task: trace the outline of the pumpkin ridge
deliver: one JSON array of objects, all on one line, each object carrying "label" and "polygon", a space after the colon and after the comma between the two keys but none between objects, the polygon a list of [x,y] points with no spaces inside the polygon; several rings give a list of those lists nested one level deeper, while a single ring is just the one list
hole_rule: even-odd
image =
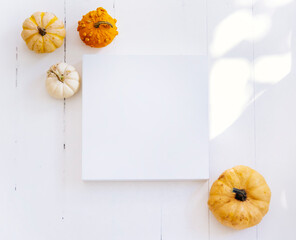
[{"label": "pumpkin ridge", "polygon": [[30,18],[31,22],[32,21],[37,27],[38,25],[34,16],[32,15]]},{"label": "pumpkin ridge", "polygon": [[55,48],[57,48],[56,44],[49,38],[47,38],[48,41],[52,43]]},{"label": "pumpkin ridge", "polygon": [[66,78],[68,74],[67,70],[68,72],[68,67],[70,66],[67,65],[64,70],[63,74],[65,77]]},{"label": "pumpkin ridge", "polygon": [[256,197],[251,193],[253,192],[249,190],[249,196],[252,200],[261,201],[268,203],[270,202],[270,199],[266,199],[262,198],[263,199],[258,199],[258,197]]},{"label": "pumpkin ridge", "polygon": [[43,36],[42,39],[42,52],[45,52],[45,40]]},{"label": "pumpkin ridge", "polygon": [[44,40],[43,35],[41,38],[41,42],[40,53],[43,53],[44,51]]},{"label": "pumpkin ridge", "polygon": [[249,213],[250,217],[251,217],[251,221],[252,225],[253,226],[259,223],[260,221],[260,219],[261,219],[265,216],[258,207],[254,205],[249,202],[249,204],[251,204],[254,208],[252,209],[256,209],[259,214],[260,214],[260,218],[258,218],[257,219],[253,217],[253,214],[252,216],[250,211]]},{"label": "pumpkin ridge", "polygon": [[[56,92],[58,89],[62,84],[62,83],[58,84],[57,84],[54,90],[53,92],[52,90],[53,95],[56,95]],[[64,97],[64,92],[62,97],[63,99]],[[63,87],[63,86],[62,85],[62,87]]]},{"label": "pumpkin ridge", "polygon": [[40,22],[42,26],[43,27],[44,27],[43,24],[43,18],[45,14],[46,13],[42,12],[40,14]]},{"label": "pumpkin ridge", "polygon": [[57,84],[52,92],[55,93],[57,89],[59,86],[58,84]]},{"label": "pumpkin ridge", "polygon": [[[261,212],[262,216],[265,216],[267,214],[269,207],[269,203],[265,201],[261,200],[255,200],[253,199],[248,203],[253,204],[251,205],[255,207]],[[260,202],[264,203],[265,207],[265,210],[264,208],[260,208],[260,206],[258,206],[257,207],[256,202]]]},{"label": "pumpkin ridge", "polygon": [[[253,175],[252,174],[253,179],[255,177],[257,179],[257,183],[255,186],[254,184],[250,186],[248,186],[248,190],[251,191],[257,190],[258,192],[258,189],[262,188],[263,186],[267,185],[266,181],[262,175],[261,174],[257,174],[255,171]],[[270,193],[270,189],[268,186],[268,190]]]},{"label": "pumpkin ridge", "polygon": [[[44,53],[42,52],[42,48],[40,49],[34,50],[35,45],[37,44],[39,40],[37,40],[37,42],[36,40],[32,46],[32,49],[37,53]],[[43,37],[42,38],[43,40]]]},{"label": "pumpkin ridge", "polygon": [[[32,44],[30,49],[33,51],[37,52],[39,51],[34,50],[34,48],[37,42],[38,42],[38,38],[37,41],[36,38],[34,42],[33,40],[34,36],[28,43],[28,46],[32,40],[33,42],[33,44]],[[37,36],[38,37],[38,33]]]},{"label": "pumpkin ridge", "polygon": [[[211,211],[216,211],[225,205],[231,202],[231,200],[229,197],[229,201],[225,202],[222,202],[218,205],[216,204],[218,203],[214,204],[218,206],[216,206],[214,208],[212,204],[211,207],[210,205]],[[219,196],[221,195],[216,195]]]},{"label": "pumpkin ridge", "polygon": [[57,34],[53,33],[47,33],[47,34],[55,36],[61,39],[65,39],[63,37]]},{"label": "pumpkin ridge", "polygon": [[32,50],[36,51],[34,49],[35,44],[36,46],[37,41],[35,41],[32,46]]},{"label": "pumpkin ridge", "polygon": [[256,198],[251,194],[248,196],[253,200],[267,202],[268,204],[268,200],[260,199]]},{"label": "pumpkin ridge", "polygon": [[26,44],[28,44],[28,43],[34,36],[38,34],[38,32],[33,34],[25,40]]},{"label": "pumpkin ridge", "polygon": [[251,178],[254,174],[254,172],[252,172],[246,181],[245,185],[246,183],[246,188],[248,188],[249,182]]},{"label": "pumpkin ridge", "polygon": [[[76,92],[70,87],[68,86],[70,85],[65,84],[63,85],[64,91],[66,86],[66,88],[69,88],[72,92]],[[65,93],[65,91],[63,93],[63,97],[66,98]]]},{"label": "pumpkin ridge", "polygon": [[[228,216],[226,215],[222,216],[218,216],[220,215],[216,213],[219,212],[218,210],[224,207],[224,208],[228,209],[226,208],[229,208],[229,205],[234,204],[233,201],[231,201],[223,205],[218,207],[218,208],[214,210],[210,210],[215,214],[213,215],[217,214],[218,217],[224,220],[227,219]],[[233,220],[233,215],[231,219],[231,221],[229,218],[229,222],[230,224]]]},{"label": "pumpkin ridge", "polygon": [[[249,204],[253,206],[251,207],[253,207],[257,208],[261,213],[261,211],[258,206],[255,205],[252,201],[248,201]],[[259,201],[261,200],[252,199],[255,201]]]},{"label": "pumpkin ridge", "polygon": [[241,186],[237,188],[241,189],[245,189],[243,188],[247,187],[242,185],[247,183],[246,182],[242,182],[241,176],[242,177],[238,170],[235,168],[233,168],[234,173],[235,171],[236,176],[239,180],[239,185]]},{"label": "pumpkin ridge", "polygon": [[[252,220],[253,217],[250,211],[247,211],[249,219],[249,221]],[[248,203],[249,205],[249,200]]]},{"label": "pumpkin ridge", "polygon": [[238,205],[237,203],[236,206],[234,213],[230,222],[231,222],[231,224],[235,225],[235,215],[237,214],[235,214],[238,210],[240,207],[239,203]]},{"label": "pumpkin ridge", "polygon": [[70,88],[74,93],[75,89],[73,89],[73,88],[69,83],[68,84],[66,80],[68,79],[65,79],[64,84]]},{"label": "pumpkin ridge", "polygon": [[53,24],[57,19],[58,19],[55,15],[48,23],[44,28],[46,28]]},{"label": "pumpkin ridge", "polygon": [[220,179],[220,181],[219,179],[217,183],[220,183],[218,182],[223,183],[221,184],[225,186],[230,189],[228,190],[231,192],[232,192],[233,186],[229,186],[231,185],[227,183],[229,182],[224,181]]},{"label": "pumpkin ridge", "polygon": [[[63,25],[62,27],[56,27],[53,29],[64,29]],[[53,28],[51,27],[50,25],[48,28],[49,30]]]},{"label": "pumpkin ridge", "polygon": [[226,172],[222,173],[218,179],[218,181],[220,181],[225,185],[231,189],[233,188],[233,187],[225,177],[225,173]]},{"label": "pumpkin ridge", "polygon": [[[221,204],[215,207],[211,207],[211,209],[210,209],[211,211],[218,211],[220,208],[223,207],[225,204]],[[227,203],[226,203],[227,204]]]}]

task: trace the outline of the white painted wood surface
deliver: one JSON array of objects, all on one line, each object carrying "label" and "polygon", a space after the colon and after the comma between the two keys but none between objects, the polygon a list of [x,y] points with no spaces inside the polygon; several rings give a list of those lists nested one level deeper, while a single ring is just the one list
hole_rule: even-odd
[{"label": "white painted wood surface", "polygon": [[[1,5],[1,52],[2,92],[0,96],[0,150],[1,154],[0,167],[0,239],[16,240],[63,239],[147,240],[234,239],[294,239],[294,224],[296,192],[293,181],[296,152],[296,126],[295,65],[295,0],[152,0],[148,1],[126,0],[105,0],[100,2],[93,0],[37,1],[10,0]],[[81,60],[84,53],[125,54],[208,54],[210,63],[210,163],[211,177],[209,182],[163,182],[85,183],[81,181],[81,92],[69,100],[63,101],[54,100],[47,95],[45,88],[45,74],[50,65],[65,60],[81,71]],[[255,168],[264,175],[272,190],[272,201],[269,213],[258,226],[242,231],[235,231],[220,225],[208,211],[206,205],[209,187],[222,171],[238,164],[245,164]],[[65,45],[52,54],[38,55],[28,50],[20,36],[22,21],[37,10],[53,12],[66,21],[67,35]],[[76,31],[77,22],[82,15],[100,5],[118,19],[119,35],[111,45],[103,49],[95,50],[83,45]]]}]

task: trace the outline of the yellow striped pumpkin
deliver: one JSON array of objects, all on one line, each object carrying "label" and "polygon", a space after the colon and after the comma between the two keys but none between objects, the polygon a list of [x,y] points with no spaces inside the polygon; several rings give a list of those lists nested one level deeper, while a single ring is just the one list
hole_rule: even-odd
[{"label": "yellow striped pumpkin", "polygon": [[31,17],[26,19],[23,24],[23,30],[21,34],[22,37],[26,43],[29,49],[34,51],[37,53],[48,53],[54,51],[62,45],[65,37],[66,33],[63,22],[56,17],[53,13],[45,12],[35,12]]}]

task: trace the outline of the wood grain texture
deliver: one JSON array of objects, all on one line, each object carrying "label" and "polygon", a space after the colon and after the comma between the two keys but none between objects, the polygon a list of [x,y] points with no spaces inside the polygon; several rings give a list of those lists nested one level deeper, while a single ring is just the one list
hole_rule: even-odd
[{"label": "wood grain texture", "polygon": [[[2,214],[0,218],[1,231],[0,236],[2,238],[8,238],[12,232],[14,227],[14,219],[15,215],[13,211],[15,204],[15,189],[17,188],[15,171],[16,161],[16,156],[15,152],[16,148],[16,136],[17,132],[15,128],[16,122],[16,113],[15,109],[16,105],[16,78],[17,74],[16,67],[16,61],[17,57],[16,52],[16,38],[17,34],[16,30],[17,26],[17,22],[13,22],[9,25],[4,25],[0,34],[1,40],[4,44],[0,44],[0,49],[1,53],[0,62],[2,79],[1,82],[3,91],[0,95],[0,107],[1,111],[0,124],[0,131],[1,135],[0,142],[0,187],[1,191],[0,198],[0,210]],[[11,1],[3,6],[1,11],[11,11],[9,10],[15,6]],[[0,16],[1,22],[6,22],[6,16],[2,14]]]},{"label": "wood grain texture", "polygon": [[63,19],[64,13],[64,5],[54,5],[50,2],[42,1],[38,2],[30,1],[29,2],[17,1],[17,15],[17,46],[18,50],[17,71],[18,69],[16,92],[16,122],[15,126],[17,130],[16,140],[17,142],[15,149],[16,155],[16,161],[14,171],[16,181],[15,202],[13,210],[14,216],[14,230],[10,234],[10,239],[18,239],[27,238],[36,239],[44,237],[49,239],[56,238],[61,230],[62,193],[63,189],[62,177],[64,161],[63,156],[63,102],[55,100],[48,95],[45,88],[45,84],[46,72],[51,65],[63,60],[63,47],[57,49],[54,53],[41,55],[35,53],[29,50],[23,41],[20,36],[22,23],[25,18],[29,17],[36,11],[40,11],[44,10],[54,12],[58,18]]},{"label": "wood grain texture", "polygon": [[[252,76],[253,46],[253,41],[248,39],[252,26],[252,0],[244,1],[244,5],[240,5],[238,1],[229,1],[225,0],[221,1],[210,0],[208,3],[208,36],[210,67],[210,131],[211,140],[210,141],[210,185],[215,181],[222,172],[227,169],[237,165],[244,165],[255,167],[255,142],[254,107],[253,103],[254,97],[254,84]],[[238,231],[224,227],[210,213],[210,239],[220,240],[225,239],[257,239],[257,234],[256,227],[242,231]]]},{"label": "wood grain texture", "polygon": [[[295,21],[291,20],[295,17],[296,1],[260,1],[254,7],[254,14],[265,18],[269,25],[265,35],[255,40],[255,49],[254,73],[256,92],[255,112],[256,116],[256,167],[266,178],[270,185],[272,192],[272,199],[269,212],[265,219],[258,227],[258,239],[262,240],[273,239],[293,239],[294,218],[296,210],[292,203],[296,201],[296,197],[295,184],[293,180],[296,152],[295,153],[296,133],[296,111],[295,107],[296,100],[295,91],[296,87],[295,76],[295,61],[296,53],[295,42],[296,38],[295,33],[296,28]],[[275,226],[281,231],[269,230],[270,226]]]},{"label": "wood grain texture", "polygon": [[[144,240],[225,239],[258,240],[286,238],[291,240],[294,235],[293,223],[296,210],[293,204],[296,197],[295,185],[292,178],[295,165],[295,124],[296,113],[293,107],[295,102],[295,46],[294,0],[155,0],[147,1],[125,0],[106,0],[99,2],[94,0],[32,1],[11,0],[2,5],[0,17],[3,23],[1,37],[2,93],[0,97],[0,106],[2,113],[0,120],[0,148],[1,152],[0,167],[0,226],[0,238],[10,240],[69,239]],[[81,73],[82,54],[209,54],[211,150],[210,182],[163,182],[85,183],[81,181],[81,91],[71,99],[59,101],[48,96],[45,87],[46,70],[56,62],[65,61],[74,66]],[[272,189],[271,210],[257,227],[241,231],[232,230],[218,224],[206,207],[209,187],[222,171],[238,164],[244,164],[255,168],[265,176]],[[54,12],[58,17],[65,20],[67,35],[64,46],[50,54],[38,55],[28,50],[20,35],[23,20],[37,10]],[[111,15],[118,19],[119,34],[111,45],[103,49],[93,49],[84,45],[79,38],[76,27],[82,15],[100,6],[106,8]]]}]

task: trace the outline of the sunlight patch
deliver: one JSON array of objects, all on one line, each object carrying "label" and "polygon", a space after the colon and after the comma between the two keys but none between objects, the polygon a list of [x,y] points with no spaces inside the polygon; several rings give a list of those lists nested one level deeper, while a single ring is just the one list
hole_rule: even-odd
[{"label": "sunlight patch", "polygon": [[291,57],[291,53],[284,53],[286,54],[270,55],[261,57],[255,60],[254,71],[255,75],[255,80],[256,82],[265,83],[275,84],[281,80],[289,74],[291,70],[291,66],[292,62]]},{"label": "sunlight patch", "polygon": [[265,5],[269,7],[279,7],[284,6],[290,3],[296,1],[294,0],[264,0]]},{"label": "sunlight patch", "polygon": [[253,17],[251,10],[240,10],[227,17],[218,24],[214,32],[213,41],[210,47],[210,52],[213,57],[221,57],[239,44],[244,41],[249,41],[258,40],[262,38],[266,35],[269,30],[271,26],[271,20],[269,16],[265,15],[258,15]]},{"label": "sunlight patch", "polygon": [[220,60],[213,64],[213,66],[210,75],[210,139],[213,139],[234,123],[244,110],[251,99],[253,94],[253,84],[251,81],[251,66],[248,60],[238,58],[240,59],[226,59]]}]

